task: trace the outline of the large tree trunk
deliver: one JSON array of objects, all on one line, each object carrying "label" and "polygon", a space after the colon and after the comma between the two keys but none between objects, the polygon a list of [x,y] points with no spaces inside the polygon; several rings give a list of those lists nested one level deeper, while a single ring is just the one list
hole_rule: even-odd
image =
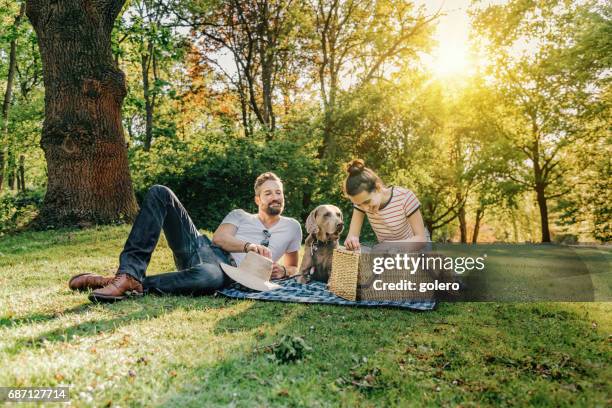
[{"label": "large tree trunk", "polygon": [[121,106],[126,93],[125,76],[118,68],[111,53],[111,30],[125,0],[27,0],[26,13],[37,34],[43,68],[45,92],[45,115],[41,144],[47,162],[48,180],[47,191],[38,221],[41,224],[66,225],[113,222],[132,219],[138,211],[128,166],[127,151],[121,120]]}]

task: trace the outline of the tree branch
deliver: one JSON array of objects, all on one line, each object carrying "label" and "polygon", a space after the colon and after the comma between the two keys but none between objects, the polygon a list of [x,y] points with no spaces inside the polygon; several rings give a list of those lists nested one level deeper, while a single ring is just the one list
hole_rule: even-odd
[{"label": "tree branch", "polygon": [[400,36],[387,50],[379,55],[377,59],[368,71],[363,80],[362,79],[362,84],[369,82],[376,71],[387,59],[393,56],[398,54],[403,48],[398,49],[399,46],[406,41],[417,34],[421,28],[425,26],[439,17],[439,11],[429,18],[424,20],[420,23],[417,24],[405,34]]}]

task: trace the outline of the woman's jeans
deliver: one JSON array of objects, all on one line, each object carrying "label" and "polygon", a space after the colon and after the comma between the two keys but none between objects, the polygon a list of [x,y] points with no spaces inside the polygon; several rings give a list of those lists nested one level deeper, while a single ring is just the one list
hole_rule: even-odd
[{"label": "woman's jeans", "polygon": [[[232,281],[221,270],[219,263],[231,263],[231,256],[220,248],[213,245],[209,239],[199,233],[182,204],[170,189],[161,185],[155,185],[147,192],[120,257],[120,265],[117,273],[129,274],[143,284],[145,292],[163,294],[210,294]],[[145,273],[153,252],[158,242],[162,228],[173,254],[177,271],[147,277]]]}]

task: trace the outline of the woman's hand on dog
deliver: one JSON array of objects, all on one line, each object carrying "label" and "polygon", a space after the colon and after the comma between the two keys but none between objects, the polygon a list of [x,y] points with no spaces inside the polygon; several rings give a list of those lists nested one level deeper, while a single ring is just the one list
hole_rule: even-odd
[{"label": "woman's hand on dog", "polygon": [[259,245],[251,243],[247,248],[247,252],[254,252],[265,257],[270,259],[272,258],[271,251],[266,247],[262,245]]},{"label": "woman's hand on dog", "polygon": [[349,250],[355,251],[360,250],[359,236],[349,235],[346,239],[344,243],[345,248]]}]

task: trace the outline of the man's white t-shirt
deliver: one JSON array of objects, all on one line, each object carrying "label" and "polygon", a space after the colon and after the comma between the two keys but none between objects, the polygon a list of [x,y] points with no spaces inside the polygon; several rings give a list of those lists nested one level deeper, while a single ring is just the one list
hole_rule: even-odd
[{"label": "man's white t-shirt", "polygon": [[[281,216],[279,221],[270,228],[266,228],[260,220],[257,214],[251,214],[241,209],[237,209],[230,212],[223,220],[220,224],[230,224],[237,227],[235,238],[260,245],[266,238],[263,231],[267,230],[270,234],[268,239],[269,243],[268,247],[271,252],[273,261],[277,262],[285,253],[299,251],[302,239],[302,230],[299,222],[293,218]],[[246,254],[242,252],[230,253],[238,266]]]}]

